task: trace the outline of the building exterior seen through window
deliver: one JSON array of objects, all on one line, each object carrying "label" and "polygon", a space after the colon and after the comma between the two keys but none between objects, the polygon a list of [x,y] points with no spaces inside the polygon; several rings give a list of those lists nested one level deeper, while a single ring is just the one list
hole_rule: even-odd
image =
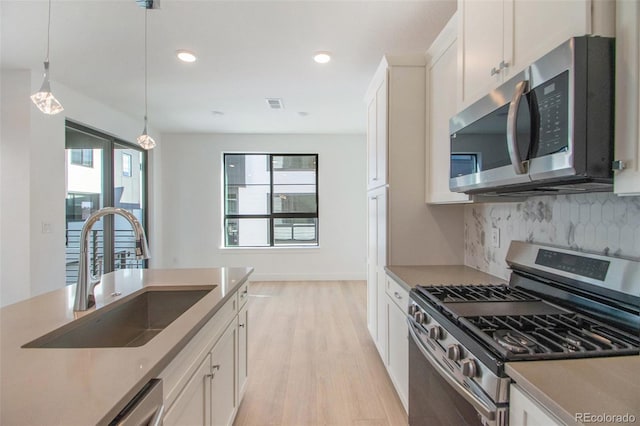
[{"label": "building exterior seen through window", "polygon": [[224,247],[318,246],[318,154],[232,154],[224,154]]},{"label": "building exterior seen through window", "polygon": [[[66,284],[74,284],[77,279],[81,228],[87,218],[102,207],[111,206],[123,208],[133,213],[144,226],[146,225],[146,152],[137,146],[67,120],[66,127],[66,173],[66,245]],[[94,225],[89,237],[90,265],[92,273],[110,272],[116,269],[144,267],[146,261],[135,259],[135,239],[129,223],[119,216],[107,216]],[[101,264],[103,269],[99,270]]]}]

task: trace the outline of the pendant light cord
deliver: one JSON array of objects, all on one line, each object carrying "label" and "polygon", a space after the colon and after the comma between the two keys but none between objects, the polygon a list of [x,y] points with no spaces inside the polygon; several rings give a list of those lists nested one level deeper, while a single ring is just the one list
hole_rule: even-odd
[{"label": "pendant light cord", "polygon": [[48,3],[48,17],[47,38],[47,44],[46,57],[45,62],[49,62],[50,41],[50,33],[51,13],[51,0],[49,0]]},{"label": "pendant light cord", "polygon": [[147,23],[148,9],[145,8],[145,22],[144,29],[145,33],[144,40],[144,69],[145,77],[144,75],[145,87],[145,91],[144,95],[145,99],[145,114],[144,118],[145,124],[145,129],[146,131],[147,119],[147,104],[148,92],[147,61],[148,63],[147,54],[148,56],[147,49]]}]

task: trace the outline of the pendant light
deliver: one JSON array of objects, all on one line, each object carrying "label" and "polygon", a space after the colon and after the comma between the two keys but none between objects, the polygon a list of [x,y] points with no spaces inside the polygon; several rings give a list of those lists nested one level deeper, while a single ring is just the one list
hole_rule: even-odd
[{"label": "pendant light", "polygon": [[145,33],[144,40],[144,78],[145,92],[144,96],[145,106],[144,123],[144,127],[143,131],[141,135],[137,137],[137,142],[140,146],[146,150],[153,149],[156,145],[155,140],[148,134],[147,129],[147,121],[148,123],[147,112],[148,108],[147,101],[148,96],[147,67],[147,20],[148,8],[145,4],[145,22],[144,29]]},{"label": "pendant light", "polygon": [[39,91],[32,95],[31,99],[41,112],[51,115],[57,114],[64,110],[61,104],[54,96],[51,91],[49,76],[49,56],[50,34],[51,8],[51,0],[48,1],[48,16],[47,39],[47,44],[46,57],[44,63],[44,77],[42,85]]}]

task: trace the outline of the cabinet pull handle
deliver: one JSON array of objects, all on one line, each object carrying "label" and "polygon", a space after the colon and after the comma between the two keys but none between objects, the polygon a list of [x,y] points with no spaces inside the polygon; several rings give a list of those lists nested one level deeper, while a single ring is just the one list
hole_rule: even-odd
[{"label": "cabinet pull handle", "polygon": [[212,365],[211,368],[210,373],[205,375],[206,378],[209,378],[210,382],[211,380],[212,382],[215,377],[216,371],[218,371],[220,369],[220,365]]},{"label": "cabinet pull handle", "polygon": [[490,75],[493,76],[497,74],[499,74],[500,70],[499,68],[493,67],[491,70]]},{"label": "cabinet pull handle", "polygon": [[240,329],[241,328],[244,328],[245,326],[245,324],[239,324]]},{"label": "cabinet pull handle", "polygon": [[507,62],[503,60],[503,61],[500,62],[499,67],[500,70],[507,68],[510,66],[509,62]]},{"label": "cabinet pull handle", "polygon": [[394,292],[394,296],[398,299],[401,300],[402,298],[402,297],[398,292]]}]

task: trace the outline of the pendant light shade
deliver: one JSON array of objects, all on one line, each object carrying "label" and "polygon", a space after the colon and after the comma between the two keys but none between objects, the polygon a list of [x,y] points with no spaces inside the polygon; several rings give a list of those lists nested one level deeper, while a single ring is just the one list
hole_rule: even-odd
[{"label": "pendant light shade", "polygon": [[147,123],[147,118],[145,115],[145,123],[143,131],[141,135],[137,137],[137,142],[140,146],[146,150],[148,150],[152,149],[156,146],[156,142],[155,141],[152,137],[148,135],[146,121]]},{"label": "pendant light shade", "polygon": [[144,87],[144,100],[145,104],[144,127],[143,131],[141,135],[137,137],[137,142],[143,149],[148,150],[153,149],[156,145],[155,140],[148,134],[147,127],[147,108],[148,89],[147,72],[147,13],[148,7],[145,7],[145,22],[144,29],[145,33],[144,38]]},{"label": "pendant light shade", "polygon": [[31,99],[41,112],[51,115],[57,114],[64,110],[61,104],[54,96],[51,92],[49,74],[49,56],[50,34],[51,10],[51,0],[49,0],[48,9],[47,49],[44,64],[44,78],[40,90],[31,96]]}]

